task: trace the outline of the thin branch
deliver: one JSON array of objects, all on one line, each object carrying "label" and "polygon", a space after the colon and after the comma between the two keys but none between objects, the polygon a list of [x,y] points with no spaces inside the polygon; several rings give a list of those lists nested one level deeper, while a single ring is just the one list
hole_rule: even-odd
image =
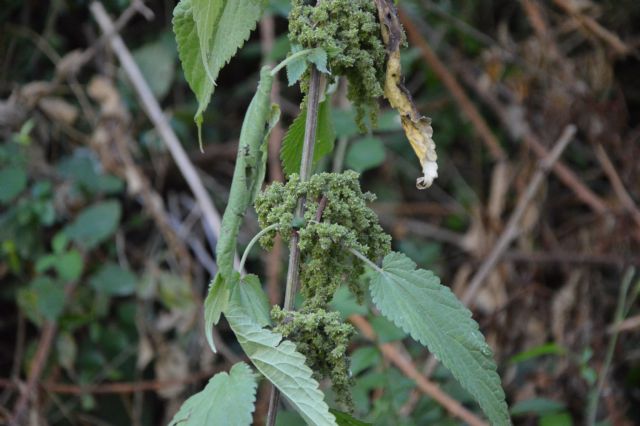
[{"label": "thin branch", "polygon": [[278,228],[279,224],[275,223],[263,229],[253,237],[251,241],[248,244],[246,248],[240,261],[239,269],[243,271],[248,256],[250,251],[260,238],[269,232]]}]

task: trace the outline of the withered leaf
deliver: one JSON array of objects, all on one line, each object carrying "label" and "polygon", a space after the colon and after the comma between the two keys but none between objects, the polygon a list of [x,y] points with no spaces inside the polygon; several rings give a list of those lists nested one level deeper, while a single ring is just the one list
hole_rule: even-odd
[{"label": "withered leaf", "polygon": [[408,139],[421,164],[423,175],[416,180],[417,189],[425,189],[431,186],[437,175],[437,157],[430,118],[420,115],[410,94],[403,84],[400,59],[400,47],[402,42],[403,32],[397,15],[397,11],[392,0],[376,0],[383,39],[388,53],[384,92],[392,107],[397,110],[400,115],[403,128]]}]

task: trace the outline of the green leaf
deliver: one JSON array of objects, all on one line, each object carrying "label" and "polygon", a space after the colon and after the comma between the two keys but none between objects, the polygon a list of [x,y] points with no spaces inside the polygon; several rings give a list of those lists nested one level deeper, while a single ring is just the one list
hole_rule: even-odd
[{"label": "green leaf", "polygon": [[513,405],[511,409],[511,416],[519,416],[531,414],[541,415],[558,412],[563,410],[566,408],[564,404],[553,400],[542,398],[535,398],[527,400],[521,401]]},{"label": "green leaf", "polygon": [[115,263],[109,262],[102,266],[89,280],[90,285],[97,291],[114,296],[125,296],[133,294],[136,287],[137,279],[135,275],[129,271],[122,268]]},{"label": "green leaf", "polygon": [[213,326],[217,324],[219,321],[221,313],[226,309],[230,299],[230,287],[219,271],[211,282],[207,296],[204,303],[205,325],[205,336],[209,345],[213,352],[217,352],[213,338]]},{"label": "green leaf", "polygon": [[239,282],[232,284],[232,290],[231,299],[233,303],[239,305],[259,326],[263,327],[271,324],[270,311],[270,305],[266,294],[263,289],[258,276],[251,274],[239,279]]},{"label": "green leaf", "polygon": [[[300,113],[289,128],[282,142],[281,154],[281,158],[284,170],[289,175],[295,173],[299,173],[301,161],[305,130],[305,125],[307,112],[305,107]],[[335,132],[332,119],[330,103],[328,99],[320,103],[318,114],[318,121],[316,133],[316,140],[313,160],[314,164],[333,150],[335,139]]]},{"label": "green leaf", "polygon": [[358,172],[363,172],[377,167],[383,164],[385,159],[385,151],[383,141],[379,138],[370,136],[358,140],[352,143],[349,148],[345,160],[346,166]]},{"label": "green leaf", "polygon": [[375,316],[370,321],[372,326],[376,333],[379,343],[387,343],[404,339],[408,335],[404,331],[397,327],[394,323],[390,321],[386,318],[381,316]]},{"label": "green leaf", "polygon": [[552,413],[542,416],[539,423],[540,426],[572,426],[573,422],[572,418],[570,414],[566,412],[559,413]]},{"label": "green leaf", "polygon": [[366,315],[368,312],[368,308],[359,303],[351,291],[345,286],[341,286],[334,294],[333,298],[330,303],[330,308],[341,313],[342,319],[344,319],[353,314]]},{"label": "green leaf", "polygon": [[377,347],[370,347],[357,348],[351,355],[351,360],[350,369],[353,376],[356,376],[363,371],[376,365],[381,361],[381,357],[380,352]]},{"label": "green leaf", "polygon": [[173,27],[178,46],[178,52],[187,81],[197,98],[199,105],[194,118],[200,132],[203,114],[211,99],[215,86],[215,82],[222,67],[230,60],[249,37],[262,13],[265,1],[259,0],[181,0],[174,10]]},{"label": "green leaf", "polygon": [[5,204],[11,201],[21,193],[27,187],[27,173],[21,168],[15,167],[11,167],[0,170],[0,203]]},{"label": "green leaf", "polygon": [[92,249],[110,237],[117,229],[121,215],[121,207],[119,201],[111,200],[97,203],[92,206],[85,209],[75,218],[75,220],[64,229],[65,234],[79,245],[87,249]]},{"label": "green leaf", "polygon": [[550,343],[538,346],[537,346],[519,353],[512,357],[509,361],[511,363],[520,363],[536,358],[543,356],[550,355],[556,355],[561,356],[566,354],[566,349],[561,346],[554,343]]},{"label": "green leaf", "polygon": [[479,331],[478,324],[471,318],[471,313],[455,296],[448,287],[441,285],[439,278],[429,271],[418,269],[413,261],[401,253],[391,253],[384,258],[382,269],[378,269],[371,277],[370,288],[372,299],[383,315],[391,320],[430,350],[478,402],[493,425],[509,425],[510,421],[504,393],[492,356],[492,352]]},{"label": "green leaf", "polygon": [[216,374],[201,392],[195,394],[186,400],[170,422],[169,426],[195,426],[214,425],[247,426],[252,424],[252,414],[255,408],[255,399],[257,384],[255,376],[248,365],[242,362],[234,365],[231,369],[229,375],[225,372]]},{"label": "green leaf", "polygon": [[33,280],[30,284],[28,288],[22,288],[18,294],[18,302],[20,306],[33,322],[40,323],[39,315],[50,321],[56,320],[61,314],[64,308],[66,298],[63,285],[52,280],[44,275]]},{"label": "green leaf", "polygon": [[[327,54],[325,50],[321,48],[315,48],[307,51],[307,53],[301,53],[301,56],[292,59],[286,66],[287,75],[289,86],[292,86],[298,82],[308,68],[309,64],[314,64],[319,71],[329,75],[331,74],[327,67]],[[291,51],[292,55],[302,51],[302,47],[298,45],[293,45]]]},{"label": "green leaf", "polygon": [[314,64],[319,71],[325,74],[331,74],[327,67],[327,53],[324,49],[320,48],[314,48],[310,53],[307,58],[309,62]]},{"label": "green leaf", "polygon": [[176,52],[174,43],[171,37],[167,39],[164,34],[158,40],[151,43],[146,44],[132,52],[134,58],[151,89],[154,95],[157,99],[162,100],[168,93],[175,77],[175,60]]},{"label": "green leaf", "polygon": [[83,269],[83,258],[77,250],[72,250],[68,252],[57,256],[57,263],[55,267],[59,277],[64,281],[73,281],[79,278]]},{"label": "green leaf", "polygon": [[[307,55],[304,55],[297,58],[291,60],[286,66],[286,70],[288,81],[289,86],[293,86],[296,82],[297,83],[307,69],[308,67]],[[302,50],[302,47],[299,45],[293,45],[291,49],[291,54],[294,54]]]},{"label": "green leaf", "polygon": [[64,308],[66,298],[63,285],[53,281],[45,277],[38,277],[31,283],[31,287],[38,298],[36,306],[39,313],[47,319],[54,322],[61,314]]},{"label": "green leaf", "polygon": [[336,422],[338,426],[371,426],[371,423],[365,423],[357,419],[346,413],[344,413],[334,409],[329,410],[336,418]]},{"label": "green leaf", "polygon": [[305,364],[306,358],[297,351],[294,343],[282,339],[282,335],[262,328],[237,305],[231,305],[225,315],[241,346],[259,371],[273,383],[309,424],[321,426],[328,425],[336,425],[335,419],[324,400],[324,395],[320,390],[317,381],[312,378],[312,370]]}]

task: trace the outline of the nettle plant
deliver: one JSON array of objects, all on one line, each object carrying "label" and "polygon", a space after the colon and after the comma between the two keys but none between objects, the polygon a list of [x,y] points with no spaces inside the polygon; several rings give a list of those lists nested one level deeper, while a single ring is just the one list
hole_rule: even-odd
[{"label": "nettle plant", "polygon": [[[430,120],[419,114],[402,82],[399,53],[405,37],[392,0],[292,0],[289,24],[290,54],[280,65],[261,69],[259,85],[243,121],[230,195],[216,249],[218,272],[211,284],[205,303],[206,340],[215,352],[212,330],[223,314],[257,372],[273,384],[267,425],[274,425],[281,394],[306,422],[313,425],[362,424],[347,414],[352,408],[348,347],[355,329],[328,305],[338,288],[344,285],[364,304],[361,282],[367,282],[372,300],[380,313],[428,348],[471,395],[494,425],[510,424],[505,397],[490,349],[470,312],[432,272],[420,269],[405,254],[391,251],[391,237],[382,230],[376,215],[367,205],[375,196],[361,191],[357,172],[311,174],[314,162],[334,149],[329,99],[339,77],[348,80],[348,97],[356,107],[358,125],[365,131],[365,118],[375,122],[379,98],[384,96],[399,114],[405,133],[420,161],[423,174],[417,179],[417,188],[427,188],[437,176],[436,155]],[[263,0],[181,0],[174,12],[173,23],[184,73],[199,102],[195,120],[200,134],[204,111],[212,96],[219,71],[247,39],[266,7]],[[170,425],[250,425],[252,420],[258,376],[250,366],[240,361],[227,373],[216,374],[202,391],[189,398],[174,417]],[[304,96],[299,117],[294,120],[282,144],[281,159],[288,176],[286,183],[273,183],[263,191],[269,133],[279,118],[279,107],[270,103],[272,84],[277,73],[285,67],[290,84],[299,83]],[[270,249],[277,234],[291,243],[284,306],[270,307],[258,276],[241,274],[248,252],[258,240],[265,249]],[[234,261],[239,228],[249,206],[255,206],[262,229],[249,244],[239,264]],[[330,409],[318,384],[320,379],[330,379],[340,411]],[[294,311],[294,301],[299,290],[303,303]]]}]

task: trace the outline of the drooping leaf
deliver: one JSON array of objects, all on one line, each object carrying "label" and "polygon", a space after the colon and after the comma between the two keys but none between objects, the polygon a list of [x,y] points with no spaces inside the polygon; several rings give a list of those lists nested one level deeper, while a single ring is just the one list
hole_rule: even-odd
[{"label": "drooping leaf", "polygon": [[231,300],[238,305],[261,327],[267,326],[271,323],[270,314],[270,304],[266,294],[263,289],[258,276],[250,274],[240,278],[238,273],[239,282],[232,286]]},{"label": "drooping leaf", "polygon": [[384,258],[382,270],[372,272],[370,284],[372,299],[383,315],[391,320],[430,350],[478,402],[493,425],[509,425],[510,421],[504,393],[492,356],[492,352],[479,331],[478,324],[471,318],[471,313],[455,296],[448,287],[441,285],[439,279],[432,272],[416,268],[415,263],[401,253],[392,253]]},{"label": "drooping leaf", "polygon": [[225,315],[241,346],[258,370],[274,384],[309,424],[320,426],[336,425],[335,419],[324,400],[324,394],[320,391],[317,381],[312,378],[312,371],[305,363],[305,357],[296,350],[295,344],[286,340],[282,340],[282,335],[262,328],[237,305],[231,305]]},{"label": "drooping leaf", "polygon": [[431,119],[420,114],[408,91],[404,86],[401,67],[400,50],[403,38],[403,32],[395,6],[390,1],[377,1],[378,12],[380,19],[382,37],[388,52],[384,93],[391,106],[398,111],[407,138],[420,162],[422,169],[422,175],[416,180],[417,189],[425,189],[431,186],[434,180],[438,175],[438,171],[436,148],[433,138],[433,129],[431,125]]},{"label": "drooping leaf", "polygon": [[216,374],[201,392],[195,394],[186,400],[170,422],[168,426],[191,426],[214,425],[245,426],[251,425],[257,385],[255,376],[248,365],[242,362],[234,365],[231,369],[229,375],[225,372]]},{"label": "drooping leaf", "polygon": [[121,213],[121,207],[119,202],[114,200],[111,200],[97,203],[83,210],[75,219],[75,220],[64,229],[65,234],[79,245],[87,249],[91,249],[109,238],[116,230],[120,221]]},{"label": "drooping leaf", "polygon": [[331,74],[327,67],[327,53],[324,49],[320,48],[314,48],[310,53],[307,59],[310,63],[313,63],[319,71],[325,74]]},{"label": "drooping leaf", "polygon": [[[307,53],[292,60],[287,65],[286,69],[289,87],[298,82],[308,68],[309,64],[314,64],[319,71],[326,74],[331,74],[327,67],[327,54],[325,50],[321,48],[315,48],[307,51]],[[295,54],[302,51],[302,47],[298,45],[293,45],[291,49],[291,54]]]},{"label": "drooping leaf", "polygon": [[[299,173],[300,169],[304,138],[305,134],[305,125],[307,112],[304,108],[290,126],[282,142],[281,155],[281,159],[285,172],[289,175],[295,173]],[[328,99],[320,103],[319,109],[313,160],[314,164],[333,150],[335,139],[335,132],[332,119],[330,103]]]},{"label": "drooping leaf", "polygon": [[217,352],[213,338],[213,326],[217,324],[220,318],[221,313],[226,309],[230,298],[230,288],[226,281],[218,270],[218,272],[210,284],[208,293],[204,303],[205,327],[205,336],[209,345],[213,352]]},{"label": "drooping leaf", "polygon": [[[307,69],[308,65],[307,56],[301,56],[291,60],[286,66],[286,70],[288,81],[289,86],[293,86],[296,82],[297,83]],[[291,48],[291,55],[301,51],[302,47],[299,45],[293,45]]]},{"label": "drooping leaf", "polygon": [[264,7],[265,0],[181,0],[174,10],[173,26],[178,46],[178,52],[187,81],[195,94],[199,104],[195,117],[196,124],[201,128],[203,113],[208,105],[215,88],[215,81],[221,69],[235,54],[248,38],[260,17]]}]

